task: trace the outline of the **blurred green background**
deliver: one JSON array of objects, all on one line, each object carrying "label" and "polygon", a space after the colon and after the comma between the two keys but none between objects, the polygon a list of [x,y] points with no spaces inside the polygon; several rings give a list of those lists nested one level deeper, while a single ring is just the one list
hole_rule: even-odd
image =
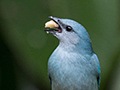
[{"label": "blurred green background", "polygon": [[73,19],[77,21],[83,25],[87,30],[91,38],[93,48],[99,58],[101,66],[101,81],[100,90],[120,90],[120,25],[120,1],[118,0],[62,0],[0,0],[0,90],[50,90],[50,86],[48,77],[47,68],[47,62],[50,55],[57,46],[58,45],[58,41],[54,36],[50,34],[46,34],[44,31],[44,25],[49,19],[47,17],[51,15],[56,17]]}]

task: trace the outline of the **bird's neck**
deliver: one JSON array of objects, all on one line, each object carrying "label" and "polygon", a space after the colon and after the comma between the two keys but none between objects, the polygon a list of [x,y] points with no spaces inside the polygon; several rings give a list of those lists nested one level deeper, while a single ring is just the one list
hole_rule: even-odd
[{"label": "bird's neck", "polygon": [[93,50],[91,44],[91,43],[82,42],[75,44],[67,43],[63,42],[60,42],[58,47],[64,50],[65,51],[70,52],[74,52],[84,54],[93,54]]}]

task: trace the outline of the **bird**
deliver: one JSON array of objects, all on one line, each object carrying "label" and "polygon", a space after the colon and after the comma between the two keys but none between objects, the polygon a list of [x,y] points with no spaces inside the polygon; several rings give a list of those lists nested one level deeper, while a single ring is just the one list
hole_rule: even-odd
[{"label": "bird", "polygon": [[56,37],[57,37],[59,41],[59,45],[57,47],[53,52],[49,58],[48,63],[48,72],[49,78],[51,85],[52,90],[98,90],[100,85],[100,79],[101,79],[100,75],[101,73],[99,60],[97,56],[94,52],[92,48],[91,41],[88,33],[84,27],[82,25],[75,21],[70,19],[66,19],[50,16],[49,17],[50,21],[45,24],[45,31],[52,34]]}]

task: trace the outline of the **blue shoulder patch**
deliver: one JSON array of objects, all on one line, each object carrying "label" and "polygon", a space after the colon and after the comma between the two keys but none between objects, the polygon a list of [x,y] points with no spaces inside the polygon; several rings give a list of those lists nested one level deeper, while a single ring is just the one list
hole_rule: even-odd
[{"label": "blue shoulder patch", "polygon": [[97,78],[98,86],[99,88],[100,84],[100,81],[101,77],[100,79],[101,75],[101,71],[98,58],[96,54],[94,54],[98,63],[98,72],[99,74]]},{"label": "blue shoulder patch", "polygon": [[99,76],[97,77],[98,85],[99,87],[100,85],[100,81],[101,77],[100,79],[101,74],[100,65],[98,68],[99,72]]}]

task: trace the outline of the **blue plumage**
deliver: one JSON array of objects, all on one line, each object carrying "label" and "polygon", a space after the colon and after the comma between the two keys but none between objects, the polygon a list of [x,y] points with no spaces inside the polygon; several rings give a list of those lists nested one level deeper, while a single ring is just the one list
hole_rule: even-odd
[{"label": "blue plumage", "polygon": [[49,59],[48,64],[48,70],[52,88],[52,90],[98,90],[98,89],[100,82],[100,68],[99,61],[95,53],[94,53],[92,48],[90,39],[88,34],[85,28],[80,24],[75,21],[68,19],[62,19],[50,16],[52,17],[49,18],[56,22],[56,23],[60,26],[54,29],[46,29],[47,32],[51,33],[58,38],[60,42],[58,46],[52,54]]}]

